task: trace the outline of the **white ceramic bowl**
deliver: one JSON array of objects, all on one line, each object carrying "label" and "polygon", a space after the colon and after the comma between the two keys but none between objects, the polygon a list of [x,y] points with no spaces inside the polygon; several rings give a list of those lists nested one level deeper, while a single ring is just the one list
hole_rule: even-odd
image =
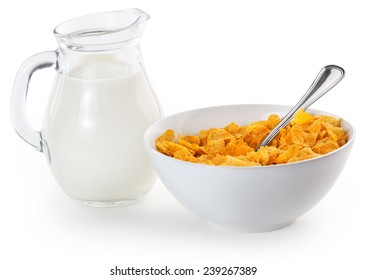
[{"label": "white ceramic bowl", "polygon": [[[271,166],[241,167],[212,166],[187,162],[168,157],[156,151],[155,146],[155,139],[167,129],[171,127],[176,133],[191,134],[197,134],[200,130],[212,127],[223,127],[233,121],[241,125],[267,118],[269,114],[276,113],[283,117],[289,110],[290,106],[272,105],[230,105],[225,106],[205,108],[185,112],[169,116],[152,124],[146,131],[144,137],[145,146],[159,176],[169,191],[188,209],[208,222],[232,228],[255,232],[267,231],[284,227],[290,224],[317,204],[327,193],[336,181],[346,162],[354,141],[355,133],[353,128],[347,121],[343,120],[342,125],[349,135],[349,140],[343,147],[323,156],[299,162]],[[330,114],[320,111],[308,109],[311,114]]]}]

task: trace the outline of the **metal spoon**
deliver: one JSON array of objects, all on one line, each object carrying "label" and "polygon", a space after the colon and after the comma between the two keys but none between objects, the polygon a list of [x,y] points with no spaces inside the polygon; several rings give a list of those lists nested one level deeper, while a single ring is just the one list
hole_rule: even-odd
[{"label": "metal spoon", "polygon": [[280,129],[285,127],[292,119],[296,112],[300,109],[306,109],[326,93],[342,80],[344,78],[345,72],[341,67],[334,65],[328,65],[321,69],[315,80],[313,82],[308,90],[304,95],[298,102],[287,114],[279,123],[268,135],[259,146],[256,150],[258,150],[261,146],[265,146],[270,143],[273,138],[280,132]]}]

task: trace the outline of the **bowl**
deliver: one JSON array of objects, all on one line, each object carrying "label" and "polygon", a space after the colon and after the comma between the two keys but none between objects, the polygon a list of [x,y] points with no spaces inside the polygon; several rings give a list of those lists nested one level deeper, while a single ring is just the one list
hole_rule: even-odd
[{"label": "bowl", "polygon": [[[189,134],[196,134],[201,130],[213,127],[224,127],[232,121],[242,125],[265,119],[271,114],[275,113],[282,117],[290,110],[291,106],[275,105],[261,105],[246,104],[242,105],[231,105],[205,108],[187,111],[166,117],[150,125],[144,133],[144,145],[158,175],[165,186],[181,204],[193,213],[210,223],[228,228],[251,232],[259,232],[275,230],[291,224],[298,218],[314,207],[328,192],[336,181],[343,169],[354,142],[355,132],[353,126],[346,121],[342,120],[342,126],[349,136],[348,142],[340,148],[323,156],[298,162],[267,166],[241,167],[215,166],[193,163],[175,159],[160,153],[155,148],[155,139],[167,129],[173,129],[176,133]],[[336,116],[322,111],[307,109],[311,114]]]}]

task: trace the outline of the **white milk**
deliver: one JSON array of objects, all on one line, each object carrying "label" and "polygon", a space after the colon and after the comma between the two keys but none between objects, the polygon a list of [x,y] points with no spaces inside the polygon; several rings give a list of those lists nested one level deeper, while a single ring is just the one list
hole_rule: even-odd
[{"label": "white milk", "polygon": [[[49,165],[58,183],[69,196],[77,200],[94,202],[121,201],[128,201],[140,196],[150,190],[155,181],[155,174],[143,147],[143,132],[148,125],[160,117],[159,106],[142,71],[117,78],[113,73],[122,73],[109,65],[98,65],[98,71],[91,70],[87,67],[81,67],[71,72],[68,76],[57,74],[45,119],[42,134],[44,141],[44,150],[49,159]],[[80,79],[87,75],[88,79]]]}]

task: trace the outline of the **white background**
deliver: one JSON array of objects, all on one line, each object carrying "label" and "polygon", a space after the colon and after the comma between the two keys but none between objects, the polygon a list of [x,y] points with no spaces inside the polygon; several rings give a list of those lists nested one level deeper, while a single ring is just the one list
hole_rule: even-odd
[{"label": "white background", "polygon": [[[164,277],[109,277],[109,269],[115,266],[143,268],[167,266],[200,269],[206,266],[258,266],[258,273],[252,279],[366,279],[367,213],[365,173],[366,151],[366,111],[365,103],[367,72],[367,15],[362,1],[283,1],[188,1],[80,1],[74,0],[52,1],[25,1],[13,0],[1,8],[0,96],[1,152],[0,199],[0,279],[160,279]],[[323,65],[336,64],[346,68],[346,78],[313,107],[339,115],[350,121],[357,128],[357,140],[346,167],[335,185],[322,202],[288,228],[268,233],[250,234],[222,231],[207,224],[182,207],[160,182],[142,201],[128,207],[112,209],[96,209],[79,206],[66,196],[54,181],[43,155],[35,151],[18,137],[12,128],[9,116],[10,97],[16,72],[25,59],[37,52],[56,49],[57,45],[52,33],[54,26],[67,19],[94,12],[124,9],[137,6],[151,15],[142,38],[141,46],[147,72],[164,109],[166,115],[193,108],[236,103],[261,103],[294,104],[306,90]],[[53,77],[53,69],[36,72],[30,87],[28,114],[32,125],[38,130],[41,126],[43,112]],[[202,279],[198,274],[186,279]],[[233,276],[227,279],[241,279]]]}]

